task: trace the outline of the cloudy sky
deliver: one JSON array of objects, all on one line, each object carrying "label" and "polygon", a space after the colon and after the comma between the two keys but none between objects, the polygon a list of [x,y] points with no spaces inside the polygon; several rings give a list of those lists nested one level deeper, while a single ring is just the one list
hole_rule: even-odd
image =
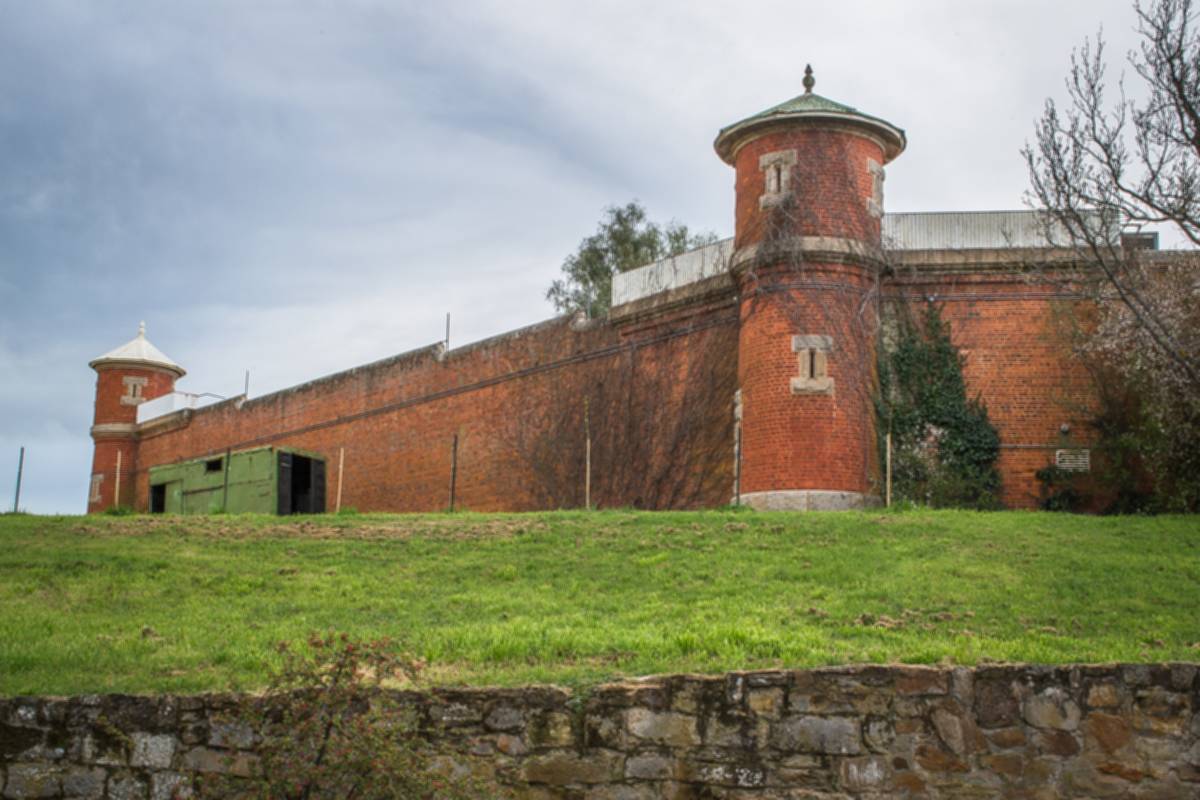
[{"label": "cloudy sky", "polygon": [[726,236],[732,233],[732,173],[711,151],[718,128],[800,93],[805,61],[815,67],[818,92],[906,128],[910,149],[888,169],[888,211],[1021,208],[1026,179],[1019,152],[1047,95],[1060,96],[1071,48],[1102,25],[1117,56],[1134,43],[1130,0],[848,0],[817,2],[450,0],[443,2],[108,1],[0,0],[0,508],[11,504],[19,445],[28,447],[22,507],[39,513],[83,511],[91,460],[92,358],[130,339],[145,319],[151,341],[190,371],[180,389],[236,395],[248,368],[253,396],[441,339],[448,311],[455,346],[552,316],[543,291],[581,238],[592,231],[605,206],[638,198],[657,220],[675,219]]}]

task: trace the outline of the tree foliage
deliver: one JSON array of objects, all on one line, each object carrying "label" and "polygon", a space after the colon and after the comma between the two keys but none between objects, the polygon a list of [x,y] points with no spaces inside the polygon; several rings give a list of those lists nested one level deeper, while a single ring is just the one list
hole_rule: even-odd
[{"label": "tree foliage", "polygon": [[644,208],[634,200],[625,205],[607,207],[595,233],[583,239],[576,252],[567,257],[562,264],[562,277],[551,284],[545,295],[559,312],[583,311],[591,318],[603,317],[610,307],[612,277],[617,274],[717,241],[713,233],[693,233],[683,224],[672,221],[663,226],[650,221]]},{"label": "tree foliage", "polygon": [[[1178,510],[1200,508],[1200,304],[1200,137],[1200,34],[1193,0],[1138,0],[1134,6],[1140,43],[1127,57],[1134,76],[1128,88],[1123,77],[1113,85],[1108,76],[1104,39],[1099,35],[1072,53],[1065,108],[1049,100],[1035,130],[1035,142],[1023,149],[1031,181],[1030,199],[1042,209],[1050,241],[1073,251],[1072,264],[1055,263],[1051,273],[1094,302],[1095,313],[1080,321],[1070,341],[1076,358],[1090,366],[1099,399],[1093,422],[1099,452],[1124,461],[1106,466],[1112,483],[1100,489],[1117,498],[1112,508],[1125,511],[1140,506]],[[1118,231],[1150,225],[1172,229],[1190,249],[1164,254],[1128,247]],[[1153,483],[1152,496],[1143,504],[1147,483]]]},{"label": "tree foliage", "polygon": [[1188,265],[1189,281],[1166,277],[1161,262],[1122,245],[1119,228],[1166,224],[1194,247],[1200,247],[1200,43],[1193,0],[1135,2],[1141,45],[1127,56],[1138,85],[1131,99],[1123,79],[1118,82],[1111,102],[1104,41],[1100,35],[1073,52],[1067,83],[1068,101],[1064,109],[1049,99],[1035,131],[1035,142],[1023,149],[1031,181],[1030,200],[1042,208],[1050,241],[1073,249],[1084,268],[1071,276],[1077,288],[1090,289],[1094,298],[1120,306],[1107,319],[1157,359],[1160,379],[1181,383],[1200,393],[1200,330],[1179,323],[1200,292],[1200,271]]},{"label": "tree foliage", "polygon": [[881,446],[881,463],[886,456],[883,441],[890,430],[893,442],[893,494],[899,498],[940,507],[995,508],[1000,481],[995,464],[999,454],[999,437],[981,400],[967,398],[960,353],[951,341],[949,325],[942,319],[937,306],[930,303],[919,321],[902,312],[898,315],[894,339],[879,348],[879,392],[876,403]]}]

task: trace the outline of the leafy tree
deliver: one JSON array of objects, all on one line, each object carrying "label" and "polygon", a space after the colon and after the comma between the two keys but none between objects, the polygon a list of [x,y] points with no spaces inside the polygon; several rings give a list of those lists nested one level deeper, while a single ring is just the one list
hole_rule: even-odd
[{"label": "leafy tree", "polygon": [[562,265],[563,277],[554,281],[545,294],[559,312],[583,311],[591,318],[605,316],[611,304],[611,285],[613,275],[649,264],[655,261],[715,242],[718,238],[712,233],[692,233],[686,225],[673,221],[661,226],[649,220],[645,209],[635,200],[623,206],[607,207],[595,233],[582,240],[577,251],[566,258]]}]

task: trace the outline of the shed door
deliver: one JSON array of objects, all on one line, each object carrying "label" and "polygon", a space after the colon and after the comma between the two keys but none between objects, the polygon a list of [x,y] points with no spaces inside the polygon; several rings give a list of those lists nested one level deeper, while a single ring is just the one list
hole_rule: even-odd
[{"label": "shed door", "polygon": [[311,490],[310,513],[325,513],[326,475],[325,462],[314,458],[311,463]]},{"label": "shed door", "polygon": [[277,513],[281,515],[287,515],[292,513],[292,454],[285,452],[278,452],[277,485]]}]

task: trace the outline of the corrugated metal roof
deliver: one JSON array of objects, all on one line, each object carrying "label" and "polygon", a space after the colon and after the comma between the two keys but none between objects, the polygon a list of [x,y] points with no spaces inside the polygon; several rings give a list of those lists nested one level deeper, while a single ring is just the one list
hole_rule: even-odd
[{"label": "corrugated metal roof", "polygon": [[[947,250],[1025,248],[1041,248],[1064,245],[1069,239],[1065,231],[1057,225],[1052,225],[1048,239],[1044,216],[1039,212],[1028,210],[1014,211],[938,212],[886,214],[883,219],[883,246],[891,250]],[[1101,218],[1096,214],[1097,225]]]}]

